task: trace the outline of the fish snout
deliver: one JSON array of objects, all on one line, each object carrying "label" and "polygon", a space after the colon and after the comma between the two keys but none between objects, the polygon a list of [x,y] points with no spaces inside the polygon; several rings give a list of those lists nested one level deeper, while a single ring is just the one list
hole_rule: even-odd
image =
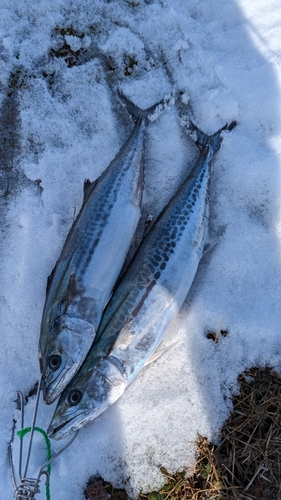
[{"label": "fish snout", "polygon": [[64,359],[66,358],[62,357],[58,369],[54,370],[49,365],[43,375],[43,399],[46,404],[50,404],[54,402],[61,394],[70,382],[78,370],[77,362],[70,358]]}]

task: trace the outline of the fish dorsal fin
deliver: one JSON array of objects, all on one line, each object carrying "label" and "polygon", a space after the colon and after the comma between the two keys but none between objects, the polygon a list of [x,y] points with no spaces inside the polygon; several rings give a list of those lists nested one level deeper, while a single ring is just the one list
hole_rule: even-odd
[{"label": "fish dorsal fin", "polygon": [[89,179],[85,179],[84,182],[84,201],[86,200],[92,191],[95,187],[99,179],[99,176],[98,178],[91,182]]}]

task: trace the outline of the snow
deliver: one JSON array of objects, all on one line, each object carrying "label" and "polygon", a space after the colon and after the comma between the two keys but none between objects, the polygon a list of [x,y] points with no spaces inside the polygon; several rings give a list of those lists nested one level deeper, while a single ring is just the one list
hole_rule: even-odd
[{"label": "snow", "polygon": [[[2,498],[12,498],[13,492],[6,449],[11,436],[13,419],[20,419],[15,400],[18,389],[27,395],[39,377],[37,346],[47,278],[56,262],[74,217],[81,205],[84,178],[95,179],[107,166],[124,142],[134,125],[119,103],[114,90],[119,87],[142,108],[151,106],[169,92],[180,90],[187,110],[197,125],[207,133],[213,133],[227,122],[237,120],[239,126],[225,135],[222,145],[214,160],[211,194],[210,234],[221,236],[218,244],[203,258],[193,285],[178,318],[164,340],[165,353],[140,373],[121,399],[94,422],[82,429],[74,442],[53,465],[51,477],[51,498],[56,500],[83,499],[83,488],[90,476],[99,474],[117,486],[125,487],[132,498],[141,490],[157,489],[164,482],[159,467],[164,466],[169,472],[193,466],[196,453],[195,443],[198,433],[216,441],[223,423],[231,410],[231,396],[238,391],[237,376],[250,366],[267,364],[280,371],[281,205],[280,201],[281,131],[280,97],[281,69],[280,9],[278,0],[235,0],[184,1],[148,0],[130,1],[2,0],[0,27],[0,116],[2,125],[8,117],[7,106],[16,110],[19,121],[10,132],[10,137],[19,142],[14,159],[3,139],[5,130],[0,131],[1,179],[1,291],[0,295],[2,342],[0,358],[1,419],[0,488]],[[145,200],[155,216],[164,206],[197,160],[198,151],[181,127],[177,106],[171,106],[148,128]],[[36,436],[29,475],[36,474],[44,461],[44,445]],[[47,429],[55,406],[48,407],[40,402],[37,425]],[[215,344],[206,335],[220,328],[229,332]],[[31,423],[34,398],[26,406],[26,426]],[[15,462],[18,454],[18,438],[14,439]],[[17,69],[19,73],[18,89],[13,90]],[[65,43],[70,48],[67,55],[61,50]],[[53,449],[58,450],[63,444],[52,442]]]}]

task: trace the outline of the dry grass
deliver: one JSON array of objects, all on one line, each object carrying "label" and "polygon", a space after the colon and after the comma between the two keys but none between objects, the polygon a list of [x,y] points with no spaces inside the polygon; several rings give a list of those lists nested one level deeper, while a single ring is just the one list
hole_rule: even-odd
[{"label": "dry grass", "polygon": [[268,368],[262,369],[256,368],[239,377],[241,388],[241,395],[233,399],[234,410],[222,430],[222,443],[215,452],[221,472],[224,487],[233,488],[230,495],[226,494],[221,497],[226,499],[281,500],[281,494],[281,380],[277,374]]},{"label": "dry grass", "polygon": [[[215,447],[202,437],[198,439],[199,456],[192,476],[186,477],[185,472],[179,472],[172,476],[162,469],[163,474],[167,477],[167,483],[160,492],[154,492],[140,496],[139,500],[257,500],[281,500],[281,380],[278,374],[268,368],[254,368],[239,377],[240,387],[240,395],[233,398],[233,411],[221,432],[222,440],[219,447]],[[126,500],[127,496],[124,491],[115,489],[107,483],[103,483],[103,493],[111,496],[111,500]],[[88,491],[85,497],[91,500],[100,500],[101,496],[90,496]]]}]

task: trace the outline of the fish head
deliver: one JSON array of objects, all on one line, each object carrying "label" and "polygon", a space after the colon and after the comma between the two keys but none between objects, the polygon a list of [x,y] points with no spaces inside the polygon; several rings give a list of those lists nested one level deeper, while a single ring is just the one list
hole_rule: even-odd
[{"label": "fish head", "polygon": [[62,394],[59,400],[58,404],[47,432],[50,437],[59,440],[66,437],[71,433],[78,430],[86,424],[95,419],[115,402],[123,393],[127,385],[127,377],[122,363],[116,357],[110,356],[99,361],[94,368],[90,369],[87,373],[83,373],[83,367]]},{"label": "fish head", "polygon": [[47,334],[41,332],[39,348],[39,359],[43,382],[43,396],[46,404],[51,404],[62,392],[79,369],[87,354],[91,346],[95,336],[95,329],[93,325],[81,317],[72,317],[65,314],[56,318],[52,325],[47,325]]}]

